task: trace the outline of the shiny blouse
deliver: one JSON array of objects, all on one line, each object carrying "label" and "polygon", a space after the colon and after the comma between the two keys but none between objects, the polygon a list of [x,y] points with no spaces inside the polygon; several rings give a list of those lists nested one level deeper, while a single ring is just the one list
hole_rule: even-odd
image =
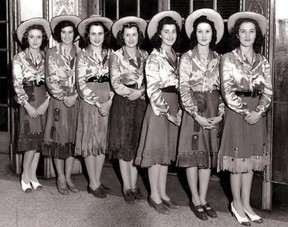
[{"label": "shiny blouse", "polygon": [[236,94],[235,91],[248,92],[255,91],[257,90],[261,92],[260,96],[259,103],[255,111],[260,111],[264,113],[269,107],[271,103],[272,91],[272,85],[270,67],[268,62],[266,58],[260,54],[254,53],[254,58],[252,64],[249,64],[247,60],[243,56],[240,49],[236,49],[224,55],[221,60],[221,66],[220,71],[222,83],[221,86],[222,95],[229,108],[236,112],[240,114],[246,115],[251,111],[241,97]]},{"label": "shiny blouse", "polygon": [[164,49],[161,48],[157,49],[153,49],[147,60],[146,66],[145,71],[146,69],[147,90],[147,94],[150,100],[151,105],[154,113],[158,116],[162,114],[167,115],[169,112],[169,107],[163,98],[161,89],[171,86],[178,88],[179,79],[178,70],[178,59],[175,52],[173,51],[175,61],[170,58]]},{"label": "shiny blouse", "polygon": [[133,90],[128,85],[135,85],[135,89],[141,90],[144,96],[145,88],[145,83],[143,83],[144,77],[144,71],[146,60],[149,54],[145,50],[137,49],[136,54],[137,61],[134,60],[128,53],[125,47],[123,47],[111,54],[110,67],[110,72],[111,84],[116,93],[124,97],[125,97],[131,94]]},{"label": "shiny blouse", "polygon": [[[24,84],[28,82],[32,82],[33,81],[37,83],[46,81],[45,80],[44,73],[44,65],[45,55],[43,51],[40,51],[36,59],[33,59],[32,55],[29,50],[28,48],[14,56],[13,63],[13,82],[14,88],[16,95],[15,99],[18,104],[24,105],[28,102],[29,102],[27,93],[25,92],[24,88]],[[47,95],[48,97],[48,92]]]},{"label": "shiny blouse", "polygon": [[77,92],[75,84],[75,66],[77,50],[75,45],[73,45],[70,54],[66,54],[62,44],[59,44],[49,49],[46,54],[46,81],[47,89],[52,96],[58,100],[63,101],[65,97],[72,96],[72,95],[77,96]]}]

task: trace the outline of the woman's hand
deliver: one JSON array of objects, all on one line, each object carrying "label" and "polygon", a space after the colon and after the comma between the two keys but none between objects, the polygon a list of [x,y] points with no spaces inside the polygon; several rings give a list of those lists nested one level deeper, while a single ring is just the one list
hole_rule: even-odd
[{"label": "woman's hand", "polygon": [[211,124],[215,126],[220,122],[221,122],[222,118],[221,116],[215,116],[217,117],[208,118],[208,120]]},{"label": "woman's hand", "polygon": [[132,101],[137,99],[141,97],[142,96],[142,92],[140,90],[132,89],[131,88],[132,92],[131,94],[127,96],[128,99]]},{"label": "woman's hand", "polygon": [[37,108],[37,111],[39,115],[43,115],[46,111],[48,107],[49,103],[49,98],[45,98],[47,99]]},{"label": "woman's hand", "polygon": [[28,113],[31,118],[35,118],[39,116],[39,114],[37,110],[31,105],[27,102],[24,106],[24,107]]},{"label": "woman's hand", "polygon": [[260,119],[262,116],[260,112],[252,111],[244,118],[247,123],[253,125],[251,124],[256,124]]},{"label": "woman's hand", "polygon": [[167,119],[175,125],[178,126],[180,126],[181,122],[181,117],[179,122],[178,118],[177,120],[177,115],[176,117],[168,113],[167,118]]},{"label": "woman's hand", "polygon": [[70,96],[64,98],[64,102],[65,106],[70,107],[74,105],[77,99],[74,95]]},{"label": "woman's hand", "polygon": [[204,117],[198,115],[198,116],[195,117],[195,119],[200,126],[204,129],[214,129],[215,127],[215,126],[212,122],[212,121]]},{"label": "woman's hand", "polygon": [[179,123],[179,126],[181,124],[182,116],[182,111],[180,108],[176,116],[176,118]]},{"label": "woman's hand", "polygon": [[107,115],[108,115],[110,108],[112,104],[112,99],[110,99],[106,102],[101,104],[98,110],[103,117]]}]

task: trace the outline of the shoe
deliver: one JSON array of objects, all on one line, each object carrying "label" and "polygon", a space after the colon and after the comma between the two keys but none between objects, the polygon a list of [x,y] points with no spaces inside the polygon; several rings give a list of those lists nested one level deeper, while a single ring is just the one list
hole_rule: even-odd
[{"label": "shoe", "polygon": [[258,223],[262,223],[263,221],[263,219],[259,216],[255,214],[253,215],[250,213],[243,207],[243,209],[245,213],[249,218],[252,222]]},{"label": "shoe", "polygon": [[74,184],[70,185],[67,183],[68,188],[71,192],[76,193],[78,193],[80,191],[79,188],[75,185]]},{"label": "shoe", "polygon": [[215,210],[211,207],[209,203],[204,204],[206,205],[202,205],[202,206],[204,210],[207,214],[208,216],[212,218],[216,218],[217,216],[217,214]]},{"label": "shoe", "polygon": [[173,209],[178,209],[179,207],[179,205],[178,205],[174,202],[170,200],[166,200],[162,199],[162,201],[168,208]]},{"label": "shoe", "polygon": [[23,191],[24,192],[28,193],[32,191],[32,188],[30,182],[27,184],[25,183],[23,179],[21,181],[21,187]]},{"label": "shoe", "polygon": [[145,198],[140,189],[138,188],[136,188],[133,190],[133,194],[136,200],[145,200]]},{"label": "shoe", "polygon": [[41,190],[42,190],[42,186],[37,179],[37,181],[34,181],[30,180],[30,182],[32,186],[33,189],[38,191]]},{"label": "shoe", "polygon": [[153,207],[158,213],[163,214],[170,214],[170,211],[167,206],[165,206],[163,202],[162,202],[158,204],[149,197],[148,200],[148,205],[149,203],[150,207]]},{"label": "shoe", "polygon": [[65,181],[65,183],[61,183],[58,179],[56,183],[56,184],[58,191],[60,194],[67,195],[69,193],[68,188]]},{"label": "shoe", "polygon": [[233,205],[233,202],[231,202],[231,209],[232,215],[236,218],[239,223],[246,226],[250,226],[251,224],[246,216],[245,217],[241,217],[236,210]]},{"label": "shoe", "polygon": [[105,185],[101,183],[99,187],[101,187],[99,188],[107,194],[111,193],[111,189],[106,186]]},{"label": "shoe", "polygon": [[88,193],[93,195],[98,198],[106,198],[106,194],[101,190],[100,186],[94,190],[88,185],[87,188]]},{"label": "shoe", "polygon": [[197,218],[200,218],[198,219],[205,221],[203,220],[208,220],[207,214],[206,213],[203,207],[201,206],[203,205],[199,205],[195,206],[192,201],[191,203],[190,201],[190,209],[193,211]]},{"label": "shoe", "polygon": [[129,204],[134,204],[135,200],[134,194],[133,193],[131,189],[129,189],[124,192],[123,193],[124,200]]}]

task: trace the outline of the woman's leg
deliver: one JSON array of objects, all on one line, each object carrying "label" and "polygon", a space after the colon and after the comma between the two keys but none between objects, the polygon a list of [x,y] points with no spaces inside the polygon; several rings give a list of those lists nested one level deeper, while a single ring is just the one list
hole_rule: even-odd
[{"label": "woman's leg", "polygon": [[65,161],[65,175],[66,181],[68,185],[74,186],[74,184],[71,178],[73,166],[74,165],[75,157],[71,157],[73,156],[66,158]]},{"label": "woman's leg", "polygon": [[96,179],[95,167],[96,163],[96,157],[93,155],[91,155],[84,158],[86,169],[88,174],[89,182],[89,187],[93,190],[97,189],[99,186],[96,181],[95,179]]},{"label": "woman's leg", "polygon": [[211,173],[211,169],[200,169],[198,170],[199,178],[199,196],[201,204],[204,205],[207,203],[206,199],[208,188]]},{"label": "woman's leg", "polygon": [[250,196],[252,183],[253,177],[253,171],[251,171],[251,172],[243,174],[242,175],[241,181],[242,183],[242,188],[241,195],[243,207],[251,214],[255,214],[255,213],[251,207],[250,204]]},{"label": "woman's leg", "polygon": [[58,181],[62,184],[64,184],[65,183],[66,185],[66,181],[64,171],[64,161],[66,160],[62,159],[54,158],[55,168],[56,166],[57,177]]},{"label": "woman's leg", "polygon": [[31,151],[27,151],[22,155],[24,155],[23,160],[23,170],[22,175],[21,177],[24,182],[24,183],[28,184],[30,182],[31,178],[30,174],[32,162],[34,157],[34,155],[36,152],[36,150],[29,150]]},{"label": "woman's leg", "polygon": [[159,182],[160,170],[161,166],[158,164],[156,165],[154,165],[148,168],[148,173],[150,186],[151,192],[150,197],[154,202],[158,204],[162,202],[159,189]]},{"label": "woman's leg", "polygon": [[95,169],[95,181],[99,187],[101,183],[101,175],[105,159],[105,155],[103,154],[98,154],[100,155],[96,156],[95,161],[96,162]]},{"label": "woman's leg", "polygon": [[130,176],[131,188],[133,189],[137,188],[137,183],[138,171],[136,166],[134,165],[133,164],[133,160],[129,162]]},{"label": "woman's leg", "polygon": [[38,181],[36,174],[37,169],[40,157],[40,153],[35,151],[36,153],[35,152],[31,163],[30,170],[30,180],[31,180],[35,182],[39,182]]},{"label": "woman's leg", "polygon": [[124,159],[119,159],[119,163],[121,175],[123,183],[123,192],[125,192],[127,190],[132,189],[132,186],[130,180],[130,163],[126,161],[122,160]]},{"label": "woman's leg", "polygon": [[161,165],[160,168],[159,176],[158,180],[159,184],[159,190],[161,199],[163,199],[167,201],[170,201],[170,199],[167,194],[166,189],[167,176],[168,170],[168,166],[166,165]]},{"label": "woman's leg", "polygon": [[242,174],[234,174],[230,173],[230,183],[233,199],[233,205],[237,212],[241,217],[246,217],[245,213],[244,213],[242,201],[241,196],[242,183]]},{"label": "woman's leg", "polygon": [[198,167],[188,167],[190,168],[186,168],[186,172],[188,184],[191,192],[192,198],[192,202],[195,206],[200,205],[201,205],[200,197],[198,191]]}]

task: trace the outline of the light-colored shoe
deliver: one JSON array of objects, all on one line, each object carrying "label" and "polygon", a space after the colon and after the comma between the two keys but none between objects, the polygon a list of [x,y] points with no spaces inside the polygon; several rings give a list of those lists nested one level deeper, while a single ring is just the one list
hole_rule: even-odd
[{"label": "light-colored shoe", "polygon": [[21,187],[24,193],[25,191],[27,193],[32,191],[32,186],[31,188],[30,182],[27,184],[25,183],[23,179],[21,179]]},{"label": "light-colored shoe", "polygon": [[249,218],[252,222],[258,223],[262,223],[263,221],[263,219],[259,216],[255,214],[254,215],[250,213],[243,207],[243,209],[245,213]]},{"label": "light-colored shoe", "polygon": [[245,217],[241,217],[236,210],[233,205],[233,202],[231,202],[231,211],[233,215],[234,217],[235,215],[235,217],[239,223],[246,226],[250,226],[251,224],[246,216]]},{"label": "light-colored shoe", "polygon": [[42,190],[42,186],[37,179],[37,181],[34,181],[30,180],[30,182],[32,186],[33,189],[36,190]]}]

